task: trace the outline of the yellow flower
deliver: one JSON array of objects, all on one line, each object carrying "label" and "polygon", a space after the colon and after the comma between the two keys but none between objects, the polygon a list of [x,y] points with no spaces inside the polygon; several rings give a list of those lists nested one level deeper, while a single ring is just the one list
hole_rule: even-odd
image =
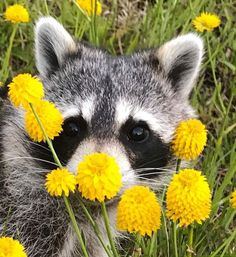
[{"label": "yellow flower", "polygon": [[92,16],[95,12],[95,2],[96,4],[96,14],[99,15],[100,15],[102,11],[102,7],[100,2],[97,0],[77,0],[77,2],[80,7],[88,16]]},{"label": "yellow flower", "polygon": [[20,23],[20,22],[24,23],[29,22],[29,15],[28,11],[21,5],[19,4],[15,4],[10,6],[6,9],[4,16],[5,16],[5,20],[9,21],[13,23]]},{"label": "yellow flower", "polygon": [[1,86],[2,88],[3,84],[0,80],[0,88]]},{"label": "yellow flower", "polygon": [[70,192],[74,192],[76,187],[76,180],[75,176],[71,173],[65,168],[62,169],[58,168],[56,169],[51,171],[46,177],[46,181],[45,186],[48,192],[51,196],[62,196],[63,193],[66,197],[68,197],[69,193]]},{"label": "yellow flower", "polygon": [[197,158],[203,150],[207,140],[207,132],[205,127],[201,122],[201,121],[194,119],[190,119],[180,123],[177,127],[175,133],[172,143],[172,149],[174,153],[178,158],[188,160],[192,160]]},{"label": "yellow flower", "polygon": [[211,195],[208,183],[207,182],[205,176],[201,175],[201,172],[193,169],[180,170],[179,174],[175,174],[167,190],[166,198],[167,210],[167,217],[174,221],[180,220],[179,226],[187,226],[195,221],[200,224],[209,217],[211,205]]},{"label": "yellow flower", "polygon": [[196,30],[200,32],[203,32],[204,30],[211,31],[215,28],[219,26],[221,22],[220,18],[214,14],[206,13],[202,12],[200,16],[196,17],[193,21],[193,24]]},{"label": "yellow flower", "polygon": [[26,74],[20,74],[13,78],[13,81],[8,85],[9,87],[9,96],[12,103],[15,107],[18,107],[22,105],[25,109],[29,108],[29,103],[34,103],[41,99],[44,95],[44,91],[42,83],[41,83],[37,77],[33,77],[29,74],[25,73]]},{"label": "yellow flower", "polygon": [[161,220],[160,221],[161,213],[161,209],[158,201],[155,194],[147,187],[143,186],[135,186],[125,191],[125,192],[122,196],[120,201],[118,205],[117,216],[117,228],[120,230],[126,230],[131,233],[134,232],[141,234],[143,236],[146,234],[150,236],[154,232],[160,228]]},{"label": "yellow flower", "polygon": [[0,257],[27,257],[26,253],[25,252],[24,247],[22,246],[18,240],[14,240],[13,238],[9,237],[0,237]]},{"label": "yellow flower", "polygon": [[230,201],[234,209],[235,208],[236,210],[236,190],[231,194],[231,198]]},{"label": "yellow flower", "polygon": [[[53,140],[54,137],[58,136],[62,129],[63,118],[61,113],[60,112],[55,106],[54,104],[48,101],[43,100],[34,105],[35,110],[47,134],[48,138]],[[37,142],[46,141],[46,140],[40,127],[31,109],[28,109],[25,115],[25,128],[31,139]]]},{"label": "yellow flower", "polygon": [[85,156],[84,160],[79,164],[77,169],[78,173],[77,177],[77,182],[79,186],[79,190],[84,198],[94,201],[97,199],[99,202],[103,202],[105,199],[110,199],[116,195],[122,185],[122,179],[121,174],[119,170],[119,167],[114,158],[104,153],[94,153],[89,155]]}]

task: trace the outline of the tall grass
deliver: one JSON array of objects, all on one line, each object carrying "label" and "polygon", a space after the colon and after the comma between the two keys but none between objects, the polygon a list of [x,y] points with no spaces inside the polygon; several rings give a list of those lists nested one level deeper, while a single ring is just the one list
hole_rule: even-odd
[{"label": "tall grass", "polygon": [[[236,228],[235,211],[230,207],[228,195],[236,186],[236,75],[236,5],[234,0],[200,1],[177,0],[169,1],[150,1],[146,6],[142,0],[139,5],[134,1],[104,1],[103,5],[104,13],[101,17],[96,17],[96,39],[90,25],[90,22],[79,10],[73,2],[68,0],[54,1],[39,0],[31,1],[21,0],[20,2],[29,10],[31,18],[30,23],[20,25],[17,31],[11,55],[9,70],[9,77],[24,72],[36,73],[33,46],[33,26],[36,19],[41,16],[48,15],[55,17],[79,40],[84,40],[103,48],[113,55],[122,54],[132,54],[136,49],[156,47],[175,36],[189,32],[193,32],[192,19],[203,11],[215,13],[221,18],[221,26],[212,32],[199,34],[205,40],[205,55],[200,75],[192,94],[192,104],[198,112],[201,119],[206,125],[208,129],[208,143],[204,153],[196,165],[206,175],[213,194],[213,206],[211,217],[201,226],[195,226],[193,247],[198,256],[236,256],[236,239],[227,240]],[[172,257],[174,249],[171,227],[168,220],[163,219],[161,229],[158,233],[157,242],[155,246],[159,256]],[[0,60],[2,65],[9,42],[12,26],[1,17],[1,24],[0,45],[1,49]],[[182,257],[187,250],[186,239],[189,230],[177,230],[178,255]],[[0,13],[4,12],[7,6],[15,2],[5,0],[0,2]],[[124,8],[126,2],[133,2],[133,7],[126,16],[121,14],[127,12]]]}]

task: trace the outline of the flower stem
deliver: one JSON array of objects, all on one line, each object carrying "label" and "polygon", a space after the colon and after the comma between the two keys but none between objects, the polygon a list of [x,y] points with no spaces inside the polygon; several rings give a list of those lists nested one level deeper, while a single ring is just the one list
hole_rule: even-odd
[{"label": "flower stem", "polygon": [[152,256],[154,247],[157,239],[157,232],[153,232],[155,233],[152,235],[149,251],[148,256]]},{"label": "flower stem", "polygon": [[54,160],[59,167],[61,168],[63,167],[54,149],[52,142],[48,137],[43,125],[34,107],[30,102],[29,104],[36,119],[39,125],[41,130],[42,130],[44,136],[50,149],[53,156]]},{"label": "flower stem", "polygon": [[82,250],[83,253],[85,257],[89,257],[88,253],[87,252],[86,247],[81,234],[80,230],[76,221],[76,219],[72,208],[68,199],[64,194],[63,197],[63,198],[69,215],[73,226],[76,234],[81,246]]},{"label": "flower stem", "polygon": [[177,159],[176,168],[176,172],[177,174],[180,169],[181,161],[181,159]]},{"label": "flower stem", "polygon": [[190,227],[190,228],[188,240],[188,248],[187,257],[192,257],[192,255],[193,249],[192,251],[193,243],[193,234],[194,228],[192,224]]},{"label": "flower stem", "polygon": [[178,253],[177,240],[177,228],[175,220],[173,223],[173,233],[174,243],[174,247],[175,257],[178,257]]},{"label": "flower stem", "polygon": [[81,207],[82,207],[83,210],[85,215],[88,219],[93,228],[95,233],[104,249],[109,257],[114,257],[111,254],[111,253],[107,247],[104,243],[102,238],[101,235],[101,234],[97,225],[93,218],[87,209],[83,202],[80,198],[80,196],[78,199]]},{"label": "flower stem", "polygon": [[2,69],[1,74],[1,79],[3,82],[8,78],[9,70],[8,71],[9,66],[9,62],[11,54],[11,50],[12,50],[13,43],[18,26],[19,25],[15,24],[14,23],[13,28],[10,38],[9,43],[9,45],[7,49],[6,55],[3,61]]},{"label": "flower stem", "polygon": [[104,202],[101,202],[102,215],[103,215],[105,225],[107,233],[108,238],[111,246],[112,251],[114,255],[114,257],[119,257],[118,253],[115,246],[112,236],[112,235],[110,227],[109,220],[105,204]]},{"label": "flower stem", "polygon": [[[78,239],[81,245],[82,250],[85,257],[89,257],[88,253],[87,252],[86,247],[83,241],[80,230],[76,221],[76,219],[72,208],[67,197],[64,194],[63,196],[64,202],[71,220],[73,226]],[[48,137],[44,127],[33,105],[34,104],[29,103],[29,104],[34,115],[40,127],[51,151],[55,162],[60,168],[64,168],[63,167],[54,149],[52,142]]]}]

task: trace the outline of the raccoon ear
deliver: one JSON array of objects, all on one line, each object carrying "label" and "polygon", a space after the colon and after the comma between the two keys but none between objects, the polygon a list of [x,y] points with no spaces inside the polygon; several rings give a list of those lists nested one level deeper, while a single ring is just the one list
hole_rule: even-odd
[{"label": "raccoon ear", "polygon": [[68,32],[64,28],[61,24],[57,22],[54,18],[50,17],[41,17],[37,22],[35,28],[35,48],[36,62],[39,73],[43,76],[46,76],[58,69],[62,64],[66,54],[72,53],[76,51],[76,44]]},{"label": "raccoon ear", "polygon": [[181,97],[186,98],[188,97],[193,87],[194,81],[198,74],[203,54],[203,43],[201,39],[196,35],[191,33],[178,37],[166,43],[158,49],[157,55],[161,68],[164,72],[165,77],[170,81],[172,85],[174,90],[179,93]]}]

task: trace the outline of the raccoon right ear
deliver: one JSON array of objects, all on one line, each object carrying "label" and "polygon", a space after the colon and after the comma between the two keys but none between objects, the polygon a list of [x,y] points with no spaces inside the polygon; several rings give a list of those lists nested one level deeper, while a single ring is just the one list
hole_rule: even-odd
[{"label": "raccoon right ear", "polygon": [[51,73],[58,69],[63,62],[66,55],[72,53],[76,51],[76,44],[68,32],[64,28],[61,24],[57,22],[54,18],[50,17],[41,17],[37,22],[35,28],[35,48],[36,62],[37,68],[39,72],[42,76],[47,76]]},{"label": "raccoon right ear", "polygon": [[203,54],[203,43],[200,37],[192,33],[177,37],[166,43],[158,49],[157,56],[162,72],[163,71],[164,75],[171,84],[174,91],[183,99],[188,97],[193,87],[196,78],[198,74]]}]

